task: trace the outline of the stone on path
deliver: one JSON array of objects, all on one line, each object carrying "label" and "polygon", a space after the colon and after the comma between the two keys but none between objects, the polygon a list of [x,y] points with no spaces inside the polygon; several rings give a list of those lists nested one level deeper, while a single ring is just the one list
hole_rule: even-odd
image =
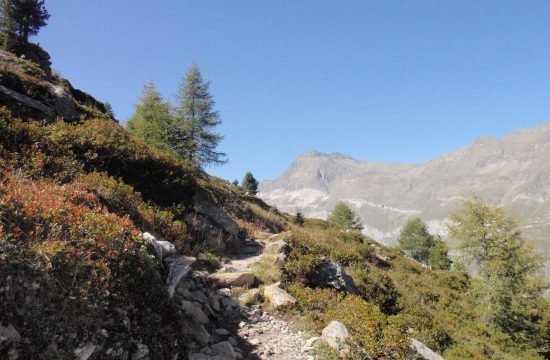
[{"label": "stone on path", "polygon": [[264,291],[264,295],[270,302],[274,307],[279,307],[293,305],[296,303],[296,299],[289,294],[278,286],[281,283],[276,283],[265,287]]},{"label": "stone on path", "polygon": [[255,280],[254,274],[251,272],[234,272],[232,273],[215,273],[210,276],[213,281],[216,282],[219,287],[227,288],[228,287],[249,287],[253,285]]}]

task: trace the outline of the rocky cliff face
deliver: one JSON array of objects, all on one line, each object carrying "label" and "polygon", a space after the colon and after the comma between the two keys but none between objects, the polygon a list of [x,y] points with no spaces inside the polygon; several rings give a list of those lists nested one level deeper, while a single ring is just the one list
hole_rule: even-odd
[{"label": "rocky cliff face", "polygon": [[[58,75],[53,75],[48,62],[39,65],[22,57],[0,50],[0,106],[8,106],[14,115],[24,118],[32,118],[38,120],[53,120],[59,117],[63,118],[67,121],[74,121],[84,118],[113,118],[107,110],[106,105],[86,93],[74,88],[69,81]],[[45,51],[41,50],[45,56],[49,57]]]},{"label": "rocky cliff face", "polygon": [[419,164],[377,163],[362,162],[340,154],[327,154],[316,152],[309,152],[302,155],[277,179],[260,183],[260,197],[282,210],[293,213],[300,210],[308,217],[325,218],[338,201],[343,200],[352,205],[361,216],[365,226],[364,232],[377,240],[390,244],[395,243],[401,227],[412,216],[421,216],[433,232],[445,235],[445,224],[451,213],[460,209],[464,200],[476,193],[487,201],[503,205],[508,211],[519,219],[526,235],[534,240],[539,248],[546,250],[550,248],[550,243],[547,238],[550,228],[550,121],[534,128],[517,131],[505,138],[480,137],[470,145],[440,156],[433,160]]}]

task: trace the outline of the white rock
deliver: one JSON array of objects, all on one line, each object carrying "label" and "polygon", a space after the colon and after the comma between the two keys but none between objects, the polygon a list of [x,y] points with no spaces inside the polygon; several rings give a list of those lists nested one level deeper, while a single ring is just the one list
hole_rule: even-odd
[{"label": "white rock", "polygon": [[74,353],[78,360],[87,360],[93,353],[95,351],[96,345],[95,345],[91,343],[84,344],[86,345],[81,346],[74,350]]},{"label": "white rock", "polygon": [[349,332],[345,325],[338,321],[331,321],[328,326],[323,329],[321,338],[325,341],[332,347],[338,349],[342,348],[344,346],[345,342],[350,336]]},{"label": "white rock", "polygon": [[411,341],[412,346],[413,346],[417,353],[427,360],[444,360],[443,358],[432,350],[427,347],[426,345],[419,341],[413,338]]},{"label": "white rock", "polygon": [[285,291],[279,288],[280,283],[276,283],[265,287],[264,291],[264,295],[270,302],[274,307],[278,307],[294,305],[296,303],[296,299],[290,295]]}]

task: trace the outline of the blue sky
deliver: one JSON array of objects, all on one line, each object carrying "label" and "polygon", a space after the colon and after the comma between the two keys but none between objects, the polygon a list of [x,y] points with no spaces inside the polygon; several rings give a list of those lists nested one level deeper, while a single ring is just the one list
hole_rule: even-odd
[{"label": "blue sky", "polygon": [[301,153],[313,149],[324,152],[340,152],[362,160],[377,162],[422,162],[467,144],[480,135],[503,136],[517,129],[530,127],[550,119],[550,1],[454,1],[358,0],[354,1],[290,0],[279,1],[147,0],[47,0],[46,5],[51,15],[49,23],[34,40],[50,52],[54,66],[77,87],[111,103],[118,118],[123,121],[131,115],[145,82],[152,80],[166,98],[171,98],[189,65],[196,60],[204,77],[212,82],[211,91],[223,120],[219,130],[225,137],[219,148],[229,155],[230,162],[222,167],[206,169],[211,173],[227,179],[241,178],[248,169],[260,179],[276,178]]}]

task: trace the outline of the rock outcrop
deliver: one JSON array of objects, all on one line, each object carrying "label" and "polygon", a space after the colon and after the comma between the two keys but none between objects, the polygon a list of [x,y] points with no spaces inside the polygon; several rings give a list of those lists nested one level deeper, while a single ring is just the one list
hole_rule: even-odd
[{"label": "rock outcrop", "polygon": [[[98,117],[111,118],[104,103],[97,100],[91,96],[75,88],[66,80],[57,75],[52,75],[49,66],[49,60],[46,62],[42,61],[37,63],[37,58],[28,58],[18,57],[14,54],[0,50],[0,90],[0,101],[9,107],[15,115],[24,115],[40,120],[44,119],[53,120],[58,116],[68,121],[78,120],[82,117]],[[49,58],[46,52],[38,48],[42,52]]]}]

